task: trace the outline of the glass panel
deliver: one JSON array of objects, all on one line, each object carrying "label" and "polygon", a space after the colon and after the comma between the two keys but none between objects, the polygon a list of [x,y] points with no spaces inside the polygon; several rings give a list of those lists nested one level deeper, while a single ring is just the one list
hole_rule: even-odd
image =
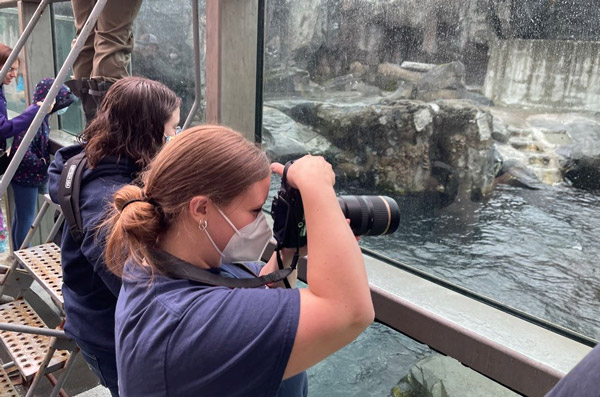
[{"label": "glass panel", "polygon": [[[71,5],[68,3],[58,3],[52,4],[54,15],[54,41],[55,61],[58,66],[57,71],[58,71],[66,59],[71,48],[72,41],[75,37],[75,29],[73,15]],[[60,128],[65,131],[72,134],[77,135],[84,129],[85,123],[83,113],[81,106],[78,101],[77,105],[69,106],[64,114],[59,116]],[[70,73],[73,73],[71,68]]]},{"label": "glass panel", "polygon": [[[193,38],[191,2],[181,0],[166,2],[143,2],[135,24],[135,47],[132,57],[132,74],[146,77],[163,83],[176,92],[182,100],[181,111],[181,124],[183,124],[193,104],[195,95]],[[202,81],[204,81],[204,63],[205,13],[204,2],[200,2],[200,36],[201,44],[200,55],[201,59]],[[192,124],[201,123],[204,119],[204,102],[203,100]]]},{"label": "glass panel", "polygon": [[302,1],[270,0],[267,4],[265,52],[265,89],[263,145],[273,160],[284,162],[308,152],[323,155],[336,167],[336,190],[348,194],[386,194],[398,201],[402,223],[395,234],[383,237],[363,237],[362,245],[517,308],[595,338],[600,338],[600,320],[597,315],[600,276],[595,268],[600,252],[597,242],[600,177],[600,76],[600,46],[596,27],[600,12],[590,1],[512,1],[320,0]]},{"label": "glass panel", "polygon": [[[352,343],[308,370],[309,396],[325,396],[329,397],[362,396],[425,397],[436,395],[461,396],[465,395],[507,397],[518,396],[515,393],[463,365],[456,360],[433,351],[426,346],[380,323],[374,323]],[[299,286],[304,287],[304,283],[299,282]],[[446,393],[440,393],[443,388]]]},{"label": "glass panel", "polygon": [[[178,0],[177,2],[143,2],[134,26],[135,46],[132,56],[132,75],[144,76],[164,83],[182,98],[181,115],[182,125],[193,105],[195,92],[191,5],[189,1]],[[61,65],[70,50],[70,44],[75,35],[72,11],[70,3],[54,3],[57,62]],[[62,128],[74,133],[81,131],[84,125],[81,108],[72,106],[62,117]],[[204,7],[200,6],[200,24],[202,75],[204,75]],[[204,120],[204,101],[201,105],[193,122],[198,123]],[[164,26],[172,26],[166,30]]]},{"label": "glass panel", "polygon": [[[17,9],[15,8],[8,8],[4,9],[0,9],[0,43],[7,45],[11,47],[15,45],[19,37],[19,27]],[[20,76],[8,85],[2,87],[7,100],[7,106],[8,110],[20,113],[27,107],[24,88],[23,80],[22,76]]]}]

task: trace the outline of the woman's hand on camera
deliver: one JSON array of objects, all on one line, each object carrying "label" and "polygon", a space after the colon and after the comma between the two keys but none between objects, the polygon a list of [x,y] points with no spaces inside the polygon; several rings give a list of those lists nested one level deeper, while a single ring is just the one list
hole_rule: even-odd
[{"label": "woman's hand on camera", "polygon": [[[287,174],[287,180],[290,185],[300,190],[306,187],[313,186],[333,186],[335,183],[335,174],[330,164],[321,156],[315,156],[307,155],[295,161],[288,169]],[[283,175],[284,165],[274,162],[271,166],[272,171],[282,176]]]}]

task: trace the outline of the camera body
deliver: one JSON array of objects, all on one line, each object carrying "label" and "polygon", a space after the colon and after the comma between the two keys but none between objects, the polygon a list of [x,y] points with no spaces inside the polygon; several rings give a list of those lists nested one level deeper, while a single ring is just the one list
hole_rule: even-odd
[{"label": "camera body", "polygon": [[293,248],[302,247],[307,244],[306,229],[302,199],[299,190],[292,187],[287,183],[287,170],[293,162],[288,162],[285,166],[281,186],[277,194],[272,203],[271,213],[273,220],[273,234],[277,242],[277,248]]},{"label": "camera body", "polygon": [[[350,226],[355,236],[366,235],[384,235],[392,233],[398,228],[400,220],[400,210],[395,200],[386,196],[361,196],[347,195],[338,197],[338,202],[345,217],[350,220]],[[274,222],[273,233],[277,243],[277,248],[296,248],[303,247],[307,242],[306,226],[301,195],[299,191],[288,184],[287,179],[287,171],[293,162],[287,162],[284,169],[281,186],[272,204],[271,213]]]}]

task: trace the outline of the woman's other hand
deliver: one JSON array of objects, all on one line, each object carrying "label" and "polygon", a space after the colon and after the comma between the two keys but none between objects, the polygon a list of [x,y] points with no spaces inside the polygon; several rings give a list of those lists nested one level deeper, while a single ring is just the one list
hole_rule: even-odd
[{"label": "woman's other hand", "polygon": [[[287,180],[290,185],[300,190],[313,186],[333,186],[335,183],[335,175],[331,165],[321,156],[307,155],[295,161],[288,169],[287,174]],[[274,162],[271,166],[272,171],[282,176],[283,175],[284,165]]]}]

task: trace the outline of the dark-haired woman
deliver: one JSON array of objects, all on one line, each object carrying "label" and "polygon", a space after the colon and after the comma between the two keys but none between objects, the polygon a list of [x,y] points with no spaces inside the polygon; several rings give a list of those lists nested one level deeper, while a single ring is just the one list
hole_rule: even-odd
[{"label": "dark-haired woman", "polygon": [[[275,396],[281,393],[282,380],[292,379],[353,340],[373,321],[374,312],[361,251],[337,201],[333,186],[335,177],[331,166],[321,157],[306,156],[296,161],[287,171],[288,182],[301,191],[305,211],[308,243],[308,289],[264,288],[231,288],[203,281],[198,275],[210,275],[219,279],[240,278],[237,262],[256,263],[271,236],[262,208],[268,196],[271,170],[282,175],[283,165],[269,163],[264,153],[238,133],[221,126],[201,126],[182,132],[159,152],[142,176],[142,187],[130,185],[116,191],[112,215],[106,222],[109,231],[106,249],[106,263],[124,281],[118,300],[115,326],[120,388],[122,396]],[[301,383],[296,390],[285,390],[285,396],[304,394]],[[260,271],[263,275],[278,265],[272,260]]]},{"label": "dark-haired woman", "polygon": [[114,192],[123,185],[131,183],[159,150],[168,136],[174,135],[178,126],[180,101],[176,94],[161,83],[138,77],[127,77],[116,82],[108,91],[100,106],[96,116],[80,137],[81,144],[64,148],[58,151],[49,169],[51,198],[57,203],[61,172],[66,161],[84,150],[89,168],[82,175],[79,204],[84,232],[82,241],[74,240],[66,226],[63,232],[61,246],[61,258],[63,270],[63,292],[66,317],[65,332],[78,343],[85,359],[104,385],[109,388],[113,396],[118,396],[118,382],[115,357],[114,328],[115,307],[121,284],[120,279],[108,271],[103,260],[103,242],[96,232]]}]

